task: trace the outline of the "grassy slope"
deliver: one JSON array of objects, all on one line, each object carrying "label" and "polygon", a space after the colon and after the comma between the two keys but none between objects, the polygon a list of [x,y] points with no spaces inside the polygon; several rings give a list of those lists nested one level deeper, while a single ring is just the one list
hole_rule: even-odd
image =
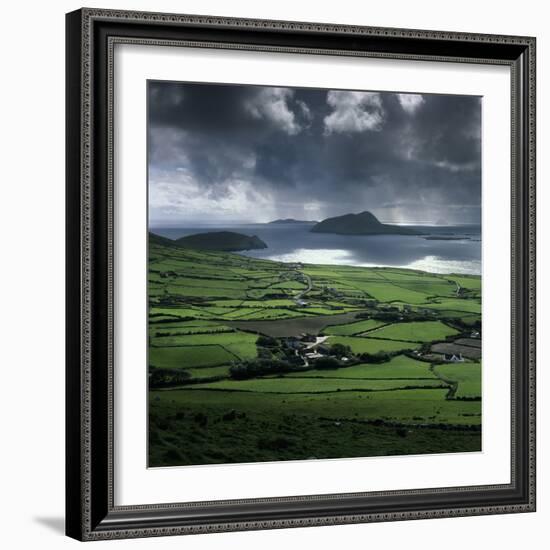
[{"label": "grassy slope", "polygon": [[398,323],[383,327],[370,334],[373,337],[394,340],[417,342],[427,342],[445,339],[445,337],[458,334],[458,331],[438,321],[427,321],[421,322]]},{"label": "grassy slope", "polygon": [[[468,425],[478,423],[480,411],[479,402],[444,401],[445,390],[419,390],[413,396],[417,417],[411,417],[410,409],[412,402],[408,391],[379,392],[371,394],[349,392],[304,396],[300,394],[262,394],[251,392],[237,392],[183,390],[179,391],[151,392],[150,409],[150,465],[166,465],[243,462],[319,458],[328,458],[475,451],[481,448],[481,435],[479,431],[466,429]],[[438,423],[462,425],[463,429],[448,429]],[[418,417],[429,423],[430,427],[418,427]],[[391,422],[399,423],[392,427]]]}]

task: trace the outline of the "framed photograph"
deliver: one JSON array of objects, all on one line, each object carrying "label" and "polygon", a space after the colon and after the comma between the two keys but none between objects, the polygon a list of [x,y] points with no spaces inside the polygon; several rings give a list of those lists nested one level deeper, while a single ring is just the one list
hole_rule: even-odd
[{"label": "framed photograph", "polygon": [[84,9],[67,14],[67,534],[79,541],[535,511],[535,38],[150,13]]}]

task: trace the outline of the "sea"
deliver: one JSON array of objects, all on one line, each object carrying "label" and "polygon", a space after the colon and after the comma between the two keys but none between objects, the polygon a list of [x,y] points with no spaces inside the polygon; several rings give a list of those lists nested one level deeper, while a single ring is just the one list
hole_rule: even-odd
[{"label": "sea", "polygon": [[481,275],[481,225],[440,226],[426,225],[407,225],[423,233],[417,236],[393,235],[354,236],[317,233],[309,231],[314,224],[296,223],[283,224],[247,224],[216,226],[212,225],[197,227],[150,227],[150,231],[168,238],[175,239],[192,234],[216,231],[230,231],[257,236],[267,244],[267,249],[244,251],[238,253],[247,256],[285,262],[294,262],[374,267],[393,267],[415,269],[442,274],[448,273]]}]

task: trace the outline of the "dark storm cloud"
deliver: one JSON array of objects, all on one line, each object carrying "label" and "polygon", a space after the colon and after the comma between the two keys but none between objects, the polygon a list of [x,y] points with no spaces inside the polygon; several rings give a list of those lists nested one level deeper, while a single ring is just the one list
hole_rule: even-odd
[{"label": "dark storm cloud", "polygon": [[267,221],[275,216],[316,219],[352,211],[370,210],[387,221],[479,222],[481,183],[481,101],[477,97],[340,91],[246,86],[155,82],[149,84],[149,170],[152,217],[156,222],[190,220]]}]

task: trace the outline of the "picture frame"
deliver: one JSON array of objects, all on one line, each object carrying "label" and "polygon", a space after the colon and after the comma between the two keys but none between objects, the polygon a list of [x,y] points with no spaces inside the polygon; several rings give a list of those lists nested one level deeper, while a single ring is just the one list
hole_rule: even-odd
[{"label": "picture frame", "polygon": [[[66,535],[81,540],[96,540],[402,520],[535,511],[536,502],[535,465],[535,121],[535,38],[296,22],[153,13],[84,8],[67,14],[66,57],[66,206],[67,210],[66,271]],[[116,505],[114,496],[115,448],[114,389],[116,334],[113,273],[117,253],[113,235],[115,174],[113,82],[117,68],[113,60],[114,44],[190,46],[211,49],[226,49],[369,58],[508,66],[511,74],[511,281],[511,446],[510,483],[500,484],[394,490],[189,502],[183,492],[180,502],[144,502],[133,505]]]}]

